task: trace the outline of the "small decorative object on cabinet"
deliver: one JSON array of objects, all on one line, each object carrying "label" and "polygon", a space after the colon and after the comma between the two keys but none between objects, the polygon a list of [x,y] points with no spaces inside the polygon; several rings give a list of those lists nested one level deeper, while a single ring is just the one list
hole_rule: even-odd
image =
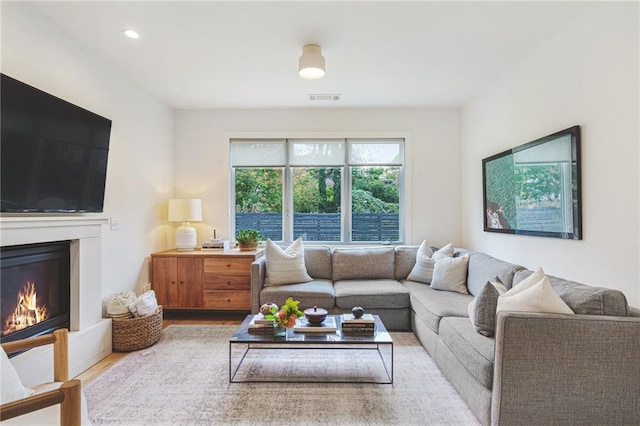
[{"label": "small decorative object on cabinet", "polygon": [[243,229],[238,232],[236,236],[240,250],[245,251],[255,250],[262,237],[261,233],[257,230],[253,229]]},{"label": "small decorative object on cabinet", "polygon": [[262,255],[262,250],[242,251],[235,249],[216,251],[206,251],[198,250],[187,252],[172,250],[152,254],[152,287],[155,291],[158,303],[163,305],[165,310],[176,309],[227,310],[251,311],[251,263]]}]

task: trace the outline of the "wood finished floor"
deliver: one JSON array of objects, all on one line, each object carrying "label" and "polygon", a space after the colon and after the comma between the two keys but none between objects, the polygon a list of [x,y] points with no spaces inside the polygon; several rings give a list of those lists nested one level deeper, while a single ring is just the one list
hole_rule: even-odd
[{"label": "wood finished floor", "polygon": [[[165,312],[163,314],[163,329],[170,325],[188,325],[192,324],[201,325],[239,325],[246,316],[246,313],[230,313],[218,312],[214,313],[186,312]],[[94,380],[123,358],[129,354],[128,352],[114,352],[76,377],[82,381],[83,387]]]}]

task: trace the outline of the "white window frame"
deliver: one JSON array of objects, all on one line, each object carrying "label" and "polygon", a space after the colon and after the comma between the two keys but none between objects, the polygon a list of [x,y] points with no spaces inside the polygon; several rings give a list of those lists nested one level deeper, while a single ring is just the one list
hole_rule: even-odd
[{"label": "white window frame", "polygon": [[[352,241],[351,236],[351,166],[349,162],[349,149],[347,140],[365,140],[370,143],[396,141],[401,141],[402,165],[397,165],[401,168],[399,179],[399,240],[390,242],[392,244],[403,244],[407,241],[411,231],[411,197],[409,196],[411,185],[410,173],[411,169],[411,135],[405,132],[384,132],[342,133],[329,132],[325,133],[295,133],[286,135],[279,133],[275,134],[251,133],[241,133],[225,134],[224,138],[227,142],[229,163],[229,228],[231,232],[235,232],[235,174],[231,159],[231,144],[244,140],[285,140],[286,161],[283,167],[283,238],[282,243],[290,243],[293,239],[293,166],[289,166],[289,140],[314,140],[341,139],[345,141],[345,163],[340,166],[316,166],[320,167],[341,167],[341,210],[342,214],[341,227],[341,241],[311,241],[311,243],[337,245],[351,244],[384,245],[390,243],[382,241]],[[391,166],[388,164],[371,164],[371,166]],[[354,165],[355,168],[369,165]],[[257,165],[252,167],[271,167]],[[315,167],[313,166],[294,166],[298,167]]]}]

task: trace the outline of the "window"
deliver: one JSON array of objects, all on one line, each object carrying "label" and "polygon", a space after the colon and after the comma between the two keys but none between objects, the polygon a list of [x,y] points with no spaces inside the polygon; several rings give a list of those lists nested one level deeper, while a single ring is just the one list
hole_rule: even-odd
[{"label": "window", "polygon": [[344,243],[357,242],[380,242],[387,243],[403,241],[403,193],[404,139],[231,139],[232,195],[234,208],[232,212],[234,235],[241,229],[254,228],[272,240],[289,242],[299,237],[306,241]]}]

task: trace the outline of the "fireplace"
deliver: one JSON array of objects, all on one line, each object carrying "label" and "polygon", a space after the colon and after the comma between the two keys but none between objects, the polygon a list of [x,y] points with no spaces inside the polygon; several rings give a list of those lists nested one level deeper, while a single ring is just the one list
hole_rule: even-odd
[{"label": "fireplace", "polygon": [[[103,229],[107,228],[108,220],[94,215],[87,216],[79,215],[47,216],[22,215],[10,216],[0,215],[0,234],[1,238],[0,257],[17,246],[59,242],[70,242],[68,250],[70,257],[68,270],[70,275],[69,318],[69,376],[73,377],[81,373],[110,354],[112,347],[111,320],[101,318],[102,282],[102,251]],[[45,346],[32,349],[16,356],[12,360],[25,386],[29,387],[45,381],[53,381],[52,348]],[[1,270],[0,286],[4,285],[5,274]],[[37,300],[41,299],[40,292],[37,288]],[[0,311],[4,312],[4,306],[0,306]],[[1,287],[0,293],[5,293]]]},{"label": "fireplace", "polygon": [[6,342],[47,333],[59,328],[70,328],[70,241],[53,242],[1,247],[0,252],[0,342]]}]

